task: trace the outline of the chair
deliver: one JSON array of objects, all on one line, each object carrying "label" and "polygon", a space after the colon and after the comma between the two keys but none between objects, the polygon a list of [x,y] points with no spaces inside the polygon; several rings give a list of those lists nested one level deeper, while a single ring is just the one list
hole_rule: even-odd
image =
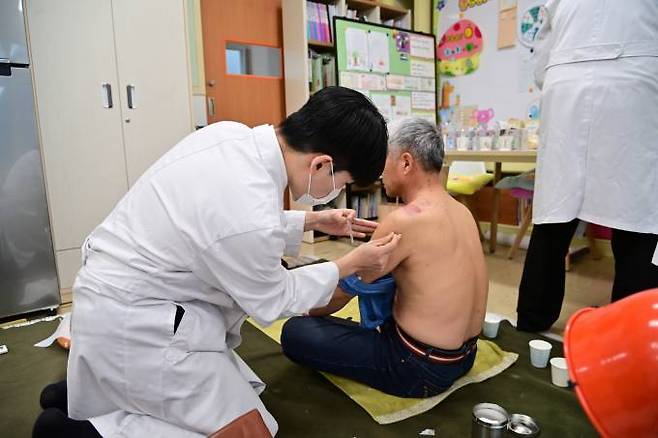
[{"label": "chair", "polygon": [[518,231],[515,237],[514,241],[507,254],[507,259],[512,259],[519,247],[521,242],[527,231],[532,220],[532,200],[534,192],[529,190],[518,188],[510,189],[510,194],[513,198],[525,200],[527,202],[522,215],[522,220]]},{"label": "chair", "polygon": [[[521,222],[513,243],[508,252],[507,259],[513,259],[527,230],[532,221],[532,202],[534,194],[534,170],[522,174],[504,178],[496,184],[496,188],[503,190],[508,189],[510,194],[513,198],[526,201],[526,205],[523,212]],[[593,258],[597,260],[602,257],[596,247],[591,223],[587,225],[586,235],[588,240],[588,246]],[[569,271],[571,266],[571,252],[565,256],[565,262],[566,270]]]},{"label": "chair", "polygon": [[483,188],[493,180],[493,174],[486,172],[486,167],[484,162],[465,162],[455,161],[450,165],[447,183],[447,191],[470,210],[475,220],[481,240],[485,240],[479,222],[472,200],[472,195]]}]

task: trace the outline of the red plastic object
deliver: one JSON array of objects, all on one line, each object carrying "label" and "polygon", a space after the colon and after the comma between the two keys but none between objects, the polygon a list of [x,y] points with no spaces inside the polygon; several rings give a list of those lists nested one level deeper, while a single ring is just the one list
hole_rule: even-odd
[{"label": "red plastic object", "polygon": [[564,346],[570,379],[575,385],[575,390],[581,405],[598,432],[605,438],[630,437],[658,437],[658,288],[635,294],[614,303],[598,309],[589,308],[580,310],[570,318],[565,331]]},{"label": "red plastic object", "polygon": [[610,228],[603,226],[595,224],[589,224],[591,228],[592,232],[594,238],[607,240],[611,240],[612,235],[612,231]]}]

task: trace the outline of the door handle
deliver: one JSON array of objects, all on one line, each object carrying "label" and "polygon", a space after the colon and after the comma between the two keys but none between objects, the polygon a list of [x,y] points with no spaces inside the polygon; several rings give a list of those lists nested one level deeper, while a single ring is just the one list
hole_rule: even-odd
[{"label": "door handle", "polygon": [[11,76],[11,64],[9,59],[4,58],[0,58],[0,76]]},{"label": "door handle", "polygon": [[126,88],[127,92],[127,104],[129,109],[136,109],[135,86],[131,84],[129,86],[128,84]]},{"label": "door handle", "polygon": [[102,86],[102,93],[101,93],[103,105],[104,108],[109,109],[113,108],[113,103],[111,85],[108,83],[102,83],[101,88]]},{"label": "door handle", "polygon": [[214,97],[208,97],[208,114],[210,117],[214,117],[215,115],[215,101]]}]

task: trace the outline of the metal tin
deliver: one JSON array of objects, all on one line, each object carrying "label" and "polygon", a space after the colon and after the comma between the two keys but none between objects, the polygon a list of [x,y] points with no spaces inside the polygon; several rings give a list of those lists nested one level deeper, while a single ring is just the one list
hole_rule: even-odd
[{"label": "metal tin", "polygon": [[521,414],[512,414],[509,419],[508,428],[509,436],[516,437],[536,437],[540,434],[540,429],[536,421],[532,417]]},{"label": "metal tin", "polygon": [[506,433],[509,421],[509,417],[507,411],[499,405],[490,403],[481,403],[473,407],[472,418],[472,438],[503,438]]}]

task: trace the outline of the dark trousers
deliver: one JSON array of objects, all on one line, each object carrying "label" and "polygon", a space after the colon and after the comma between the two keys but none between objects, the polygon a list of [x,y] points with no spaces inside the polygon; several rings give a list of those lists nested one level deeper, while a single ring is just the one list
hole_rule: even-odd
[{"label": "dark trousers", "polygon": [[[544,224],[534,225],[525,261],[524,269],[519,289],[517,309],[518,318],[517,329],[525,331],[543,331],[549,329],[559,317],[565,291],[565,257],[579,221],[576,219],[566,223]],[[658,287],[658,266],[653,265],[651,261],[658,239],[658,235],[631,232],[613,229],[611,242],[615,263],[615,275],[611,300],[616,301],[636,292]]]},{"label": "dark trousers", "polygon": [[[294,361],[312,368],[355,380],[392,395],[417,398],[433,396],[448,389],[454,381],[468,372],[473,365],[477,348],[469,349],[470,353],[457,363],[449,364],[440,364],[413,353],[403,345],[396,331],[394,321],[389,319],[377,330],[363,328],[357,323],[334,317],[295,317],[288,320],[283,327],[281,343],[285,355]],[[430,348],[426,351],[430,354],[439,354],[442,350]]]},{"label": "dark trousers", "polygon": [[94,427],[89,420],[78,421],[69,418],[67,408],[67,382],[64,380],[60,382],[48,385],[42,392],[40,398],[40,405],[44,410],[37,418],[33,430],[33,438],[101,438],[101,436]]}]

